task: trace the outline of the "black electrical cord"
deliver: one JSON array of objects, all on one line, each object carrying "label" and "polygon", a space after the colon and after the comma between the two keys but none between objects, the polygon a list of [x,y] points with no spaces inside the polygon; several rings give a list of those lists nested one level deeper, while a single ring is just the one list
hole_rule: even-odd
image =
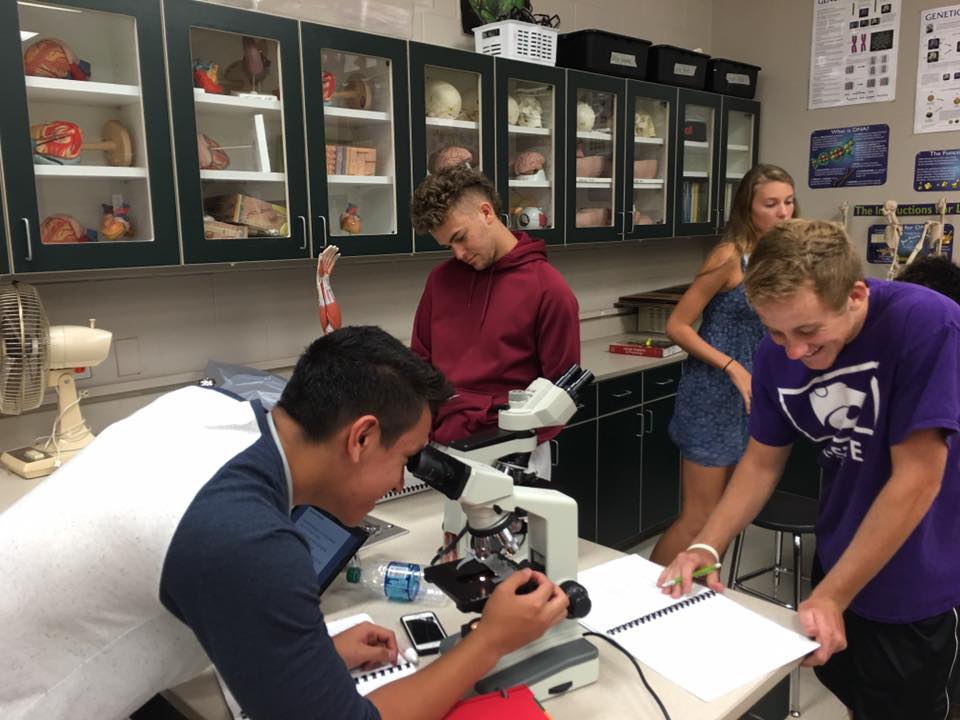
[{"label": "black electrical cord", "polygon": [[588,631],[583,634],[584,637],[591,636],[601,638],[613,646],[627,656],[638,672],[641,680],[648,691],[654,699],[659,707],[665,719],[666,720],[671,720],[670,716],[664,705],[657,694],[648,683],[641,668],[636,660],[629,652],[613,639],[604,634]]},{"label": "black electrical cord", "polygon": [[463,529],[459,533],[447,546],[441,548],[429,563],[431,567],[448,552],[455,548],[456,546],[467,531],[467,526],[465,525]]}]

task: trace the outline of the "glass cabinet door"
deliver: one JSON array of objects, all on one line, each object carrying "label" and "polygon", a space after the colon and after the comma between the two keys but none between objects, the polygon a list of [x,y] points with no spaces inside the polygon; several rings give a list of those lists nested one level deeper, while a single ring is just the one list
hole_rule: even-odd
[{"label": "glass cabinet door", "polygon": [[625,101],[625,81],[587,73],[568,71],[568,131],[567,136],[568,242],[610,241],[622,239],[624,230],[623,191],[624,135],[622,127]]},{"label": "glass cabinet door", "polygon": [[737,190],[744,175],[756,164],[758,155],[759,119],[759,103],[741,99],[723,97],[723,127],[721,149],[722,194],[719,199],[721,223],[720,231],[726,226]]},{"label": "glass cabinet door", "polygon": [[719,226],[716,196],[718,169],[718,158],[717,149],[719,141],[720,117],[720,96],[701,92],[681,90],[679,94],[680,123],[679,170],[677,181],[677,235],[712,234]]},{"label": "glass cabinet door", "polygon": [[64,0],[60,2],[8,2],[0,10],[0,38],[8,71],[0,82],[6,99],[0,111],[0,131],[4,139],[4,163],[15,272],[178,263],[179,259],[165,83],[159,27],[159,3],[130,0]]},{"label": "glass cabinet door", "polygon": [[[414,188],[428,175],[447,167],[465,163],[484,172],[491,180],[495,180],[493,129],[493,59],[489,56],[459,51],[418,43],[410,43],[411,113]],[[417,236],[415,246],[417,251],[440,249],[432,237]]]},{"label": "glass cabinet door", "polygon": [[277,259],[309,256],[297,22],[188,0],[170,0],[165,2],[184,253],[187,262]]},{"label": "glass cabinet door", "polygon": [[676,101],[677,93],[676,89],[631,80],[628,84],[628,99],[626,157],[626,214],[626,238],[668,237],[672,234],[675,166],[674,143],[676,136]]},{"label": "glass cabinet door", "polygon": [[318,250],[329,241],[338,245],[344,255],[403,253],[412,251],[409,221],[409,147],[406,48],[402,41],[303,23],[302,28],[305,90],[315,246]]},{"label": "glass cabinet door", "polygon": [[563,71],[522,62],[498,59],[496,63],[497,87],[497,177],[498,192],[505,203],[502,220],[513,230],[526,232],[551,244],[563,244],[564,206],[562,160],[561,150],[564,140],[565,100]]}]

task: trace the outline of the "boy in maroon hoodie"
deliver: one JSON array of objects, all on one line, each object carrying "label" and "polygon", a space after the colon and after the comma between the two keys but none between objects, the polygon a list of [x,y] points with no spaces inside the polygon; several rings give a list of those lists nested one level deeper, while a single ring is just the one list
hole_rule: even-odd
[{"label": "boy in maroon hoodie", "polygon": [[[512,233],[501,221],[499,198],[492,182],[480,172],[461,165],[427,177],[416,189],[411,205],[412,220],[417,233],[430,233],[441,246],[451,248],[454,257],[437,266],[430,274],[416,312],[411,343],[411,350],[445,374],[457,392],[435,415],[431,438],[442,445],[497,426],[498,405],[506,404],[508,391],[525,387],[538,376],[554,380],[580,359],[578,301],[559,272],[546,261],[545,243],[522,232]],[[549,479],[550,462],[547,442],[562,428],[550,428],[539,432],[540,443],[529,464],[540,476]]]}]

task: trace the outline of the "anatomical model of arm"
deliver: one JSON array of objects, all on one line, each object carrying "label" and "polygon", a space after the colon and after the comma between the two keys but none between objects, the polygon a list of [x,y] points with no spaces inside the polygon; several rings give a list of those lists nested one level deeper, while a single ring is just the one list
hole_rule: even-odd
[{"label": "anatomical model of arm", "polygon": [[322,334],[327,334],[342,327],[342,319],[340,309],[333,292],[330,279],[334,267],[339,256],[339,248],[334,245],[328,245],[318,258],[317,273],[318,308]]}]

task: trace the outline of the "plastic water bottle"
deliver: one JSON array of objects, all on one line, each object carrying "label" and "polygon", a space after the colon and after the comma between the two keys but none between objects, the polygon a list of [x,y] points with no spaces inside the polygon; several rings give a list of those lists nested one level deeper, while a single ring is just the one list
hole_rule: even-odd
[{"label": "plastic water bottle", "polygon": [[362,566],[355,560],[350,561],[346,573],[348,583],[367,588],[377,595],[394,601],[439,604],[447,603],[447,597],[440,589],[426,581],[423,576],[423,570],[419,564],[394,561],[382,563],[368,567]]}]

